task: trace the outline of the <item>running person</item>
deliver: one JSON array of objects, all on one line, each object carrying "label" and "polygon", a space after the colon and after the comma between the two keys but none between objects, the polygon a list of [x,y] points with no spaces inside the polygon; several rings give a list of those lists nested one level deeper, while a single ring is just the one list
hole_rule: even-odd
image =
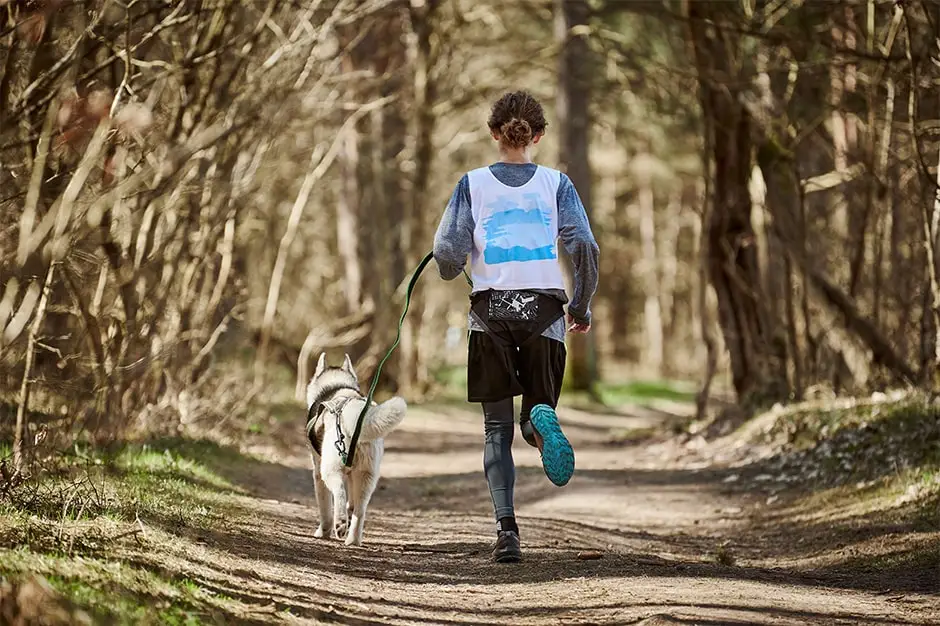
[{"label": "running person", "polygon": [[[511,448],[514,432],[513,397],[523,395],[519,427],[526,442],[540,450],[544,472],[555,485],[566,485],[574,471],[574,453],[558,423],[555,411],[561,390],[566,358],[565,332],[588,333],[591,325],[590,301],[596,289],[599,250],[577,191],[566,174],[531,162],[530,148],[542,138],[547,124],[540,103],[525,91],[504,94],[493,106],[487,125],[499,148],[500,161],[471,171],[461,178],[447,206],[435,236],[433,253],[442,279],[452,280],[461,274],[470,255],[472,288],[469,318],[468,365],[468,401],[482,403],[485,435],[484,468],[497,519],[497,541],[492,555],[497,562],[515,562],[521,558],[519,531],[514,512],[513,495],[515,472]],[[574,290],[569,304],[556,248],[560,238],[574,265]],[[564,305],[568,303],[566,324]]]}]

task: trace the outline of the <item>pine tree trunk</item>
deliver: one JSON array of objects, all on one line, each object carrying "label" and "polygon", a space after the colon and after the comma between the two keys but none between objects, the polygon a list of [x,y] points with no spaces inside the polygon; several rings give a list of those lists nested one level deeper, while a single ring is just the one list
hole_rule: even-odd
[{"label": "pine tree trunk", "polygon": [[[588,0],[555,0],[555,33],[561,48],[558,69],[558,86],[557,111],[561,136],[559,164],[572,181],[589,215],[591,208],[591,175],[588,155],[590,120],[589,104],[591,95],[590,83],[592,58],[585,34],[571,34],[572,29],[587,25],[590,14]],[[566,377],[566,386],[573,390],[592,391],[598,376],[595,340],[592,333],[571,335],[568,339],[568,360]],[[573,281],[569,261],[563,258],[563,265],[569,284]]]}]

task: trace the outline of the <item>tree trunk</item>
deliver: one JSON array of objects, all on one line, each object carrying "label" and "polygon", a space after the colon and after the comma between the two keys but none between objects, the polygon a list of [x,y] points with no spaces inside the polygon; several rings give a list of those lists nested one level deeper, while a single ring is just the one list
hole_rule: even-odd
[{"label": "tree trunk", "polygon": [[350,315],[358,311],[362,303],[362,267],[360,262],[359,239],[360,235],[359,212],[359,193],[357,177],[358,159],[358,129],[354,126],[347,131],[342,139],[343,145],[339,155],[340,167],[340,192],[337,201],[337,246],[342,266],[345,285],[346,313]]},{"label": "tree trunk", "polygon": [[[415,265],[432,246],[427,209],[433,154],[433,135],[436,124],[434,109],[437,93],[434,52],[432,48],[435,15],[441,0],[411,0],[409,12],[412,32],[415,36],[413,55],[414,62],[412,120],[414,174],[411,183],[410,213],[407,217],[410,228],[407,256]],[[400,383],[403,391],[413,395],[424,392],[428,385],[428,367],[419,343],[425,329],[422,322],[427,301],[421,288],[415,292],[402,330],[401,357],[402,366]]]},{"label": "tree trunk", "polygon": [[[556,39],[561,45],[558,69],[558,82],[557,113],[561,130],[559,166],[571,179],[589,215],[591,208],[591,175],[588,153],[589,139],[592,58],[585,33],[571,33],[572,29],[587,26],[591,10],[587,0],[555,0],[555,27]],[[568,372],[565,385],[574,390],[593,391],[598,375],[595,341],[592,333],[571,335],[568,339]],[[569,263],[562,261],[570,285],[573,280]]]},{"label": "tree trunk", "polygon": [[[936,86],[939,73],[935,64],[926,63],[923,70],[928,76],[919,76],[919,71],[912,67],[912,84],[910,88],[915,92],[911,97],[917,99],[913,107],[908,107],[911,114],[911,132],[914,146],[922,164],[936,162],[936,171],[932,177],[925,164],[920,168],[921,188],[923,192],[922,211],[923,228],[931,295],[929,311],[923,313],[932,317],[933,348],[931,360],[923,373],[933,390],[940,388],[940,276],[940,254],[937,249],[940,245],[940,147],[935,147],[932,151],[930,138],[918,133],[915,126],[918,122],[937,119],[940,115],[940,94],[936,89],[918,88],[929,79]],[[923,37],[925,47],[929,46],[936,54],[940,54],[940,26],[935,20],[940,18],[940,10],[934,9],[934,15],[926,15],[932,28],[925,29]],[[914,44],[910,16],[906,19],[908,54]],[[927,3],[922,8],[927,11]]]},{"label": "tree trunk", "polygon": [[[363,199],[363,219],[368,227],[364,239],[369,242],[368,259],[362,266],[368,269],[367,292],[375,307],[374,322],[367,354],[360,364],[360,379],[375,375],[373,369],[393,342],[399,315],[394,309],[392,295],[406,274],[405,259],[410,233],[410,225],[405,208],[409,199],[406,179],[401,164],[408,131],[405,77],[407,52],[404,40],[402,5],[394,4],[385,7],[377,17],[375,25],[359,49],[362,59],[369,59],[377,77],[381,79],[379,93],[388,102],[370,116],[368,132],[364,137],[360,172],[363,177],[360,185],[368,193]],[[397,389],[404,367],[406,379],[412,375],[407,370],[412,364],[397,351],[383,367],[381,384]]]},{"label": "tree trunk", "polygon": [[698,247],[698,255],[696,289],[696,302],[700,324],[701,339],[705,349],[705,364],[701,387],[696,395],[696,420],[703,420],[706,416],[711,387],[717,370],[718,356],[718,344],[714,329],[709,302],[709,288],[708,273],[710,252],[704,224],[708,222],[711,211],[710,187],[711,181],[709,145],[710,141],[707,137],[705,159],[705,192],[702,199],[701,219],[695,223],[695,236]]},{"label": "tree trunk", "polygon": [[[833,153],[833,167],[836,172],[844,172],[848,166],[848,138],[845,117],[841,109],[843,94],[845,90],[845,62],[844,55],[837,54],[829,68],[829,91],[828,95],[830,108],[829,121]],[[831,226],[840,248],[842,243],[848,243],[850,233],[848,200],[842,185],[829,191]],[[837,16],[830,19],[830,34],[834,46],[841,47],[845,45],[845,31]],[[841,262],[836,261],[840,266],[840,273],[844,266]]]},{"label": "tree trunk", "polygon": [[651,181],[647,176],[639,182],[639,228],[641,240],[642,260],[645,293],[644,308],[645,332],[646,337],[645,364],[654,376],[661,377],[664,357],[663,319],[659,296],[660,286],[657,258],[654,201],[654,196]]},{"label": "tree trunk", "polygon": [[[860,313],[854,300],[840,289],[822,272],[815,267],[805,250],[805,243],[801,242],[796,217],[800,212],[799,182],[770,142],[764,142],[758,151],[758,160],[766,182],[768,204],[773,218],[774,234],[782,244],[790,258],[800,266],[806,278],[805,288],[813,288],[822,307],[823,325],[830,329],[827,339],[835,350],[841,353],[856,385],[863,385],[867,380],[869,367],[861,349],[852,338],[862,343],[870,351],[873,363],[883,365],[908,382],[914,379],[913,371],[871,321]],[[837,318],[841,318],[845,331],[836,327]]]},{"label": "tree trunk", "polygon": [[[742,404],[763,404],[786,399],[788,392],[785,376],[781,381],[780,372],[786,368],[774,343],[774,319],[760,309],[766,305],[762,291],[754,233],[751,223],[751,207],[748,185],[751,169],[751,121],[733,84],[738,73],[731,51],[737,49],[738,43],[735,33],[712,27],[708,23],[720,24],[728,6],[723,3],[695,2],[690,4],[690,32],[699,79],[701,103],[706,122],[711,128],[714,171],[711,212],[704,226],[708,249],[708,276],[717,294],[719,322],[730,356],[733,386]],[[731,84],[716,84],[723,79]]]},{"label": "tree trunk", "polygon": [[[406,275],[405,261],[412,232],[412,223],[407,214],[408,197],[407,180],[401,167],[408,134],[407,91],[405,77],[407,54],[404,38],[404,20],[400,9],[394,4],[392,13],[382,24],[386,27],[380,31],[379,42],[386,42],[381,60],[386,78],[381,91],[382,95],[394,98],[383,112],[382,156],[383,162],[381,187],[384,191],[384,209],[387,221],[387,230],[380,235],[386,240],[387,266],[373,269],[387,276],[383,301],[377,308],[377,321],[381,326],[378,336],[384,339],[379,355],[383,355],[392,343],[399,314],[391,305],[392,294]],[[414,363],[402,353],[398,353],[390,360],[388,376],[396,389],[401,388],[401,379],[414,380]]]},{"label": "tree trunk", "polygon": [[661,271],[660,276],[659,300],[663,318],[664,374],[678,373],[676,359],[671,356],[682,352],[674,350],[682,343],[678,336],[680,316],[676,301],[682,301],[678,295],[680,273],[679,266],[681,237],[684,224],[682,212],[682,188],[673,192],[665,209],[665,217],[659,222],[664,225],[660,230],[661,237],[659,241]]},{"label": "tree trunk", "polygon": [[602,271],[599,278],[604,281],[610,296],[610,317],[608,324],[611,341],[612,356],[618,361],[636,361],[638,356],[630,341],[632,329],[630,322],[634,310],[632,272],[626,272],[622,270],[633,266],[630,251],[635,248],[633,237],[636,229],[631,228],[628,204],[624,195],[620,194],[615,198],[614,215],[612,221],[614,240],[601,261]]},{"label": "tree trunk", "polygon": [[30,390],[30,378],[35,355],[36,347],[46,311],[56,263],[52,263],[48,268],[40,298],[36,307],[33,320],[29,330],[22,382],[19,393],[13,447],[13,456],[14,470],[17,475],[23,475],[25,468],[25,448]]}]

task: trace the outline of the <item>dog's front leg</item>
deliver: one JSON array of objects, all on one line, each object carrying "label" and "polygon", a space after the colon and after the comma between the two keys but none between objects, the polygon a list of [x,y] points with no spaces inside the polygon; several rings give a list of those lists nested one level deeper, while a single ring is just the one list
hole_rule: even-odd
[{"label": "dog's front leg", "polygon": [[351,490],[350,497],[353,507],[348,530],[345,541],[345,545],[361,545],[367,508],[377,484],[379,477],[378,473],[368,472],[355,472],[351,478]]},{"label": "dog's front leg", "polygon": [[334,513],[335,534],[337,538],[345,538],[348,532],[349,522],[351,518],[352,502],[349,498],[350,490],[350,478],[348,473],[343,472],[343,493],[345,496],[346,507],[340,512],[339,502]]},{"label": "dog's front leg", "polygon": [[333,499],[332,525],[330,529],[332,538],[342,539],[341,533],[347,502],[346,486],[342,471],[338,469],[328,474],[325,478],[327,485],[332,493]]},{"label": "dog's front leg", "polygon": [[320,469],[320,461],[314,453],[310,453],[313,463],[313,470],[312,472],[319,513],[319,524],[317,529],[314,534],[315,538],[329,537],[330,532],[334,525],[332,494],[321,476]]}]

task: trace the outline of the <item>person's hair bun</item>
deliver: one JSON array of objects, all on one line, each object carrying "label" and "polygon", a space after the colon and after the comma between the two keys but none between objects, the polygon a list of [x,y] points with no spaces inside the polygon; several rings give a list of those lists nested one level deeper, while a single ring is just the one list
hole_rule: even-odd
[{"label": "person's hair bun", "polygon": [[500,129],[501,137],[506,146],[516,149],[522,148],[528,145],[532,139],[533,135],[531,126],[526,120],[514,117],[509,121],[503,124]]}]

